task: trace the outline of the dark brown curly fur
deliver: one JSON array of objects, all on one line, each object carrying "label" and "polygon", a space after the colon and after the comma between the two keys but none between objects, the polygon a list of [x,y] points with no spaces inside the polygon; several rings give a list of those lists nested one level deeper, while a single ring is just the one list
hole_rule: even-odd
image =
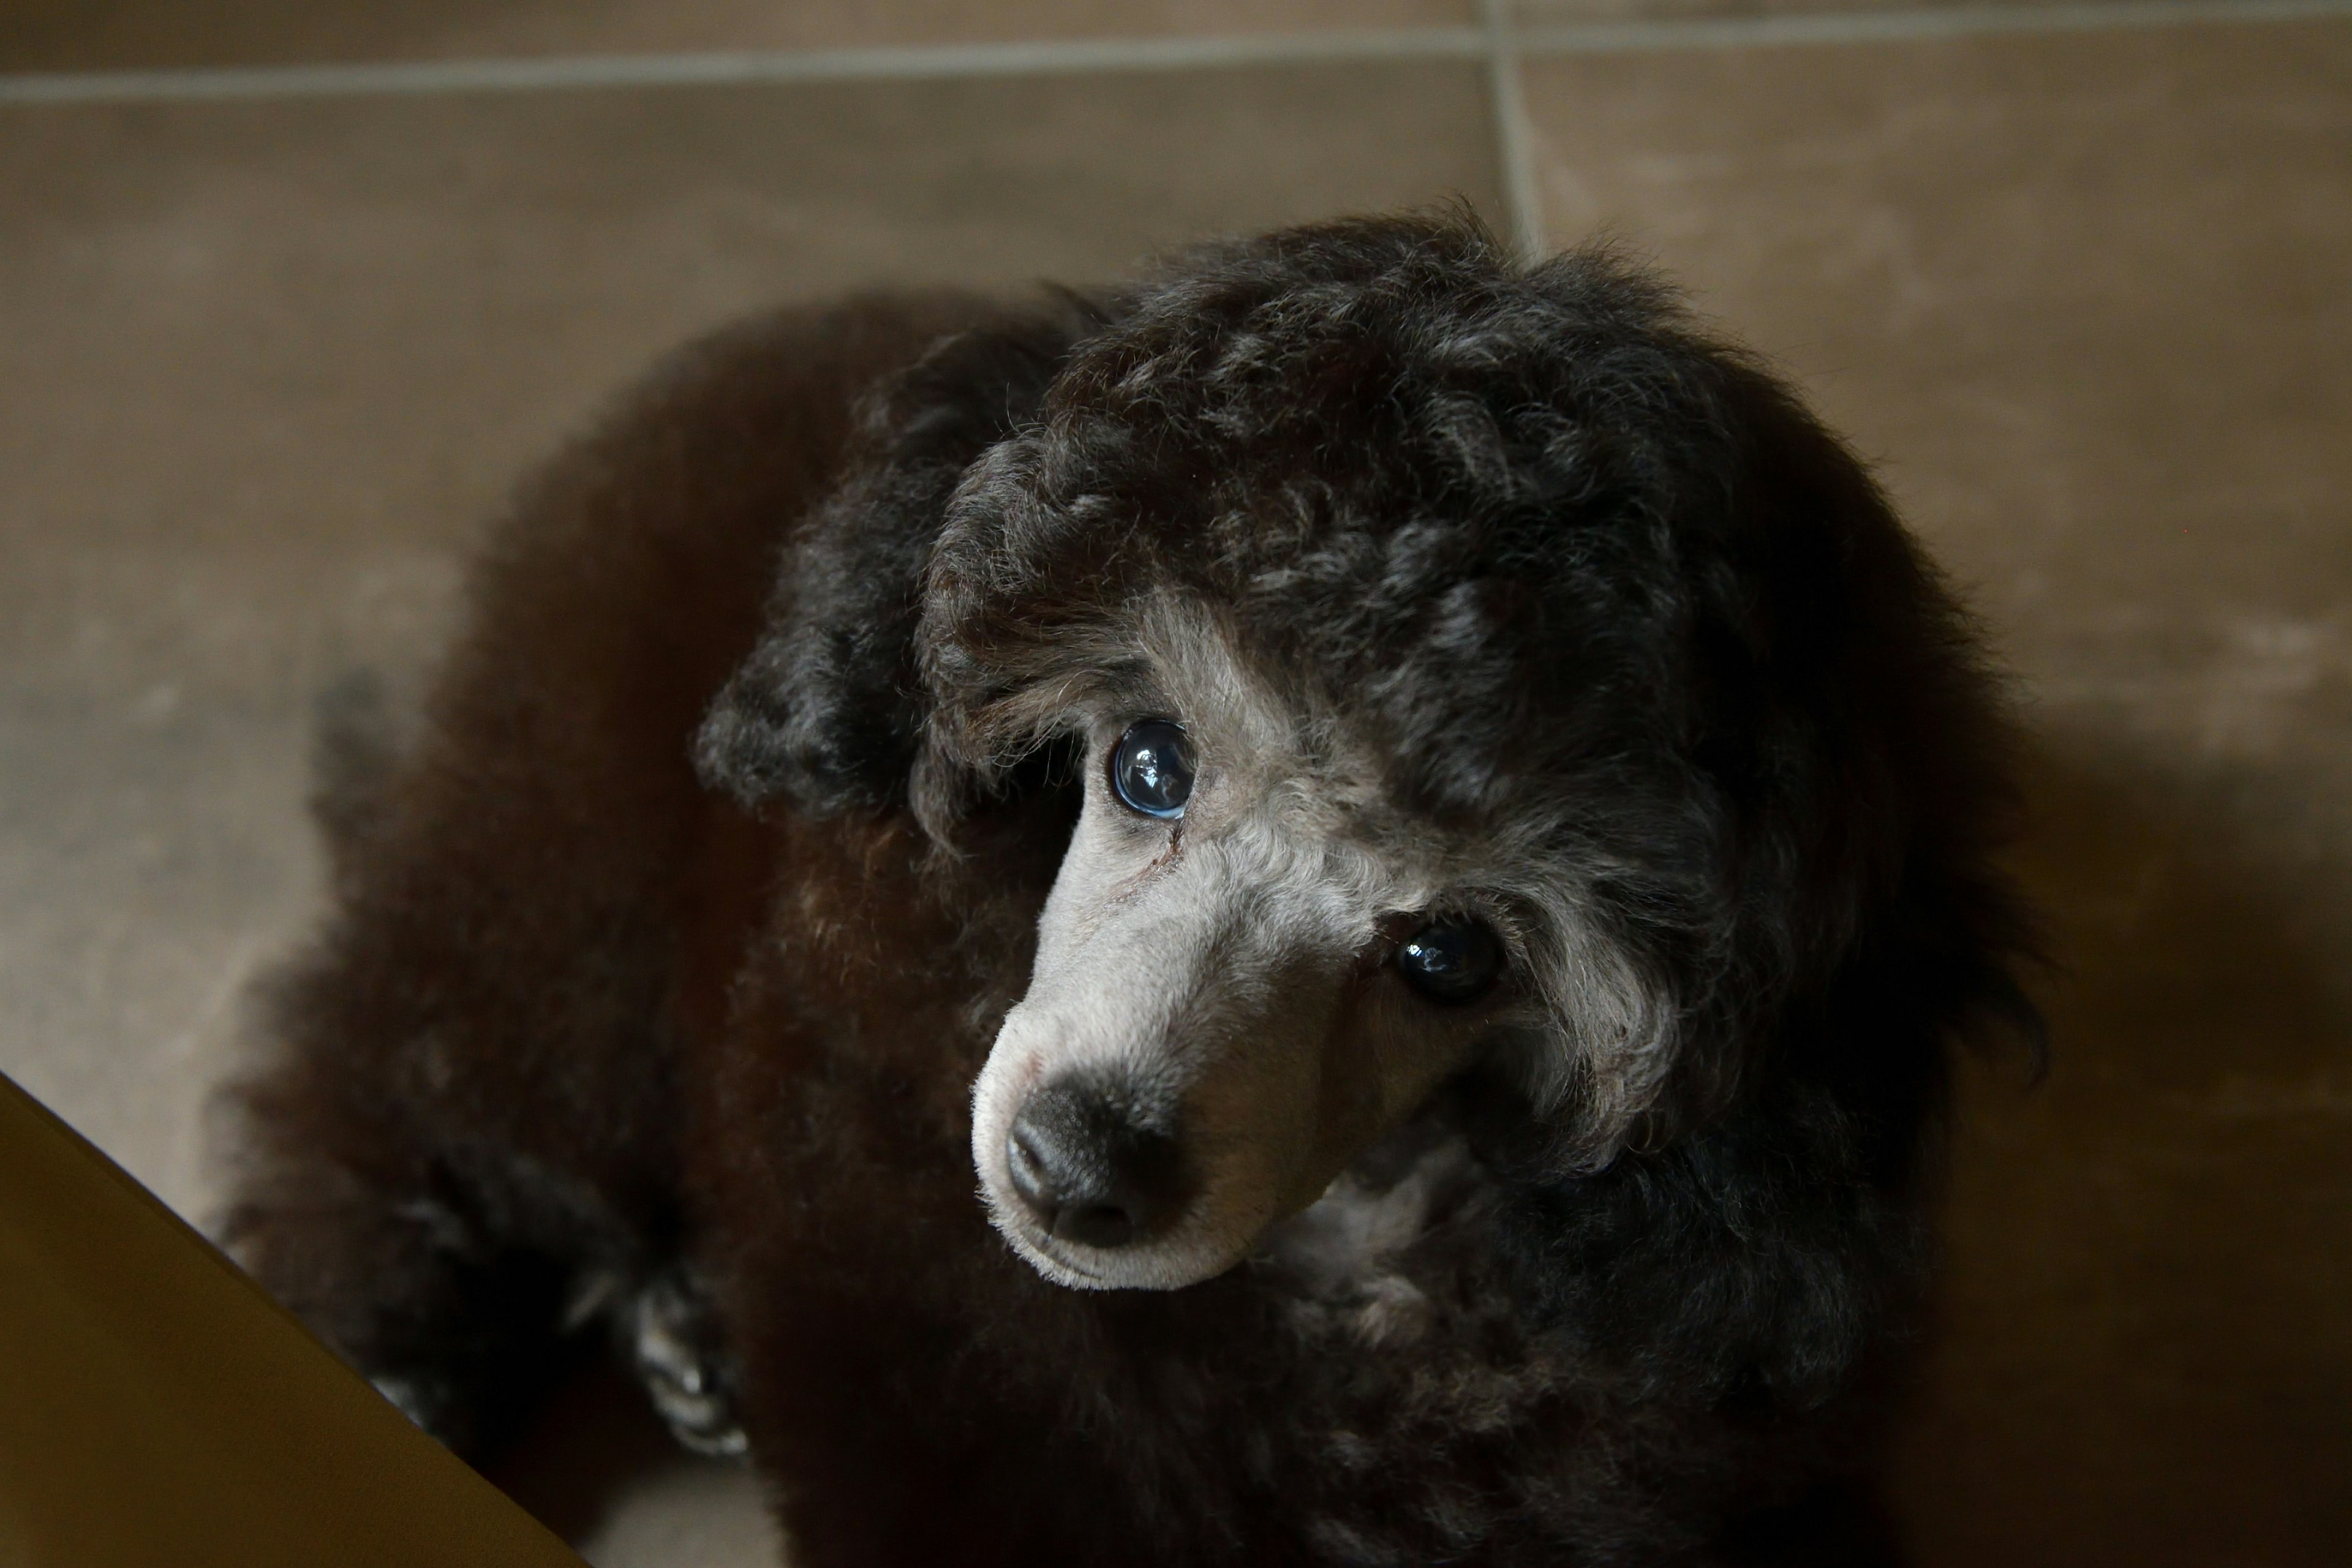
[{"label": "dark brown curly fur", "polygon": [[[580,1332],[666,1295],[747,1432],[800,1563],[1658,1563],[1883,1561],[1868,1481],[1924,1282],[1934,1142],[1948,1050],[1987,1023],[2032,1024],[2011,973],[2027,943],[2010,892],[1990,865],[2007,805],[2001,722],[1963,620],[1859,466],[1764,372],[1693,335],[1658,286],[1597,254],[1521,269],[1456,217],[1328,225],[1193,252],[1126,292],[1015,309],[958,298],[867,300],[755,323],[694,348],[533,486],[477,574],[473,623],[397,763],[334,774],[335,916],[273,995],[274,1057],[248,1087],[252,1159],[227,1237],[256,1275],[430,1426],[461,1446],[494,1442]],[[1349,1173],[1358,1194],[1416,1194],[1417,1234],[1372,1276],[1278,1247],[1182,1290],[1082,1292],[1046,1282],[999,1239],[973,1193],[971,1087],[1028,978],[1039,913],[1078,808],[1048,691],[1149,593],[1222,605],[1248,659],[1349,705],[1381,742],[1391,794],[1436,824],[1534,818],[1671,1031],[1670,1070],[1648,1086],[1549,1037],[1496,1043]]]}]

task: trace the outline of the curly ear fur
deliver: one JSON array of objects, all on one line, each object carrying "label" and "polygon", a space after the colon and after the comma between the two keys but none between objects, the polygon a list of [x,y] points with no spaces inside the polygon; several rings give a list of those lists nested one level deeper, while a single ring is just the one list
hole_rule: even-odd
[{"label": "curly ear fur", "polygon": [[923,573],[955,487],[977,455],[1029,420],[1072,344],[1103,320],[1099,307],[1076,293],[1061,292],[1025,313],[1000,308],[941,341],[911,367],[886,380],[865,398],[842,479],[785,549],[757,646],[716,698],[695,740],[694,761],[699,777],[749,806],[787,794],[801,810],[817,816],[903,800],[926,708],[911,657]]}]

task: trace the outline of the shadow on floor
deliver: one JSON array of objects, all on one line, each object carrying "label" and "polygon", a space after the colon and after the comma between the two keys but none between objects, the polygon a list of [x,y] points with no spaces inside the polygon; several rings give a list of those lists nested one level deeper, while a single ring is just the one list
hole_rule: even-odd
[{"label": "shadow on floor", "polygon": [[2026,1092],[2012,1070],[1964,1074],[1943,1290],[1945,1331],[1903,1462],[1902,1506],[1921,1563],[2334,1563],[2352,1536],[2352,1320],[2340,1302],[2352,1261],[2352,893],[2320,768],[2216,763],[2191,774],[2109,742],[2058,738],[2036,754],[2030,776],[2035,825],[2020,866],[2049,919],[2062,971],[2045,988],[2055,1056],[2047,1083]]}]

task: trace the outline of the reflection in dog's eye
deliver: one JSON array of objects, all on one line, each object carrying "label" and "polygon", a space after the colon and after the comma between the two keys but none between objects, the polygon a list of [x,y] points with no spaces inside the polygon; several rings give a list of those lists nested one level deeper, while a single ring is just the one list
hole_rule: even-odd
[{"label": "reflection in dog's eye", "polygon": [[1412,986],[1433,1000],[1454,1003],[1472,1001],[1491,989],[1502,967],[1502,950],[1495,935],[1483,924],[1469,921],[1447,921],[1426,925],[1399,947],[1395,961],[1400,971]]},{"label": "reflection in dog's eye", "polygon": [[1160,818],[1181,818],[1192,790],[1194,772],[1192,748],[1181,726],[1171,721],[1156,719],[1139,721],[1125,732],[1112,755],[1110,773],[1115,791],[1123,803],[1139,813]]}]

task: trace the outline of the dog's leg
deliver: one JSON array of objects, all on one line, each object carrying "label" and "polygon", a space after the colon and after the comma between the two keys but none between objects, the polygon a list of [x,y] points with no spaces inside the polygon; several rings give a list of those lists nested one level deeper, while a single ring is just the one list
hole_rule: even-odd
[{"label": "dog's leg", "polygon": [[625,1351],[652,1403],[682,1445],[703,1455],[735,1456],[744,1453],[748,1444],[736,1410],[740,1377],[732,1352],[727,1344],[709,1290],[691,1266],[680,1261],[659,1272],[635,1292],[620,1315]]}]

